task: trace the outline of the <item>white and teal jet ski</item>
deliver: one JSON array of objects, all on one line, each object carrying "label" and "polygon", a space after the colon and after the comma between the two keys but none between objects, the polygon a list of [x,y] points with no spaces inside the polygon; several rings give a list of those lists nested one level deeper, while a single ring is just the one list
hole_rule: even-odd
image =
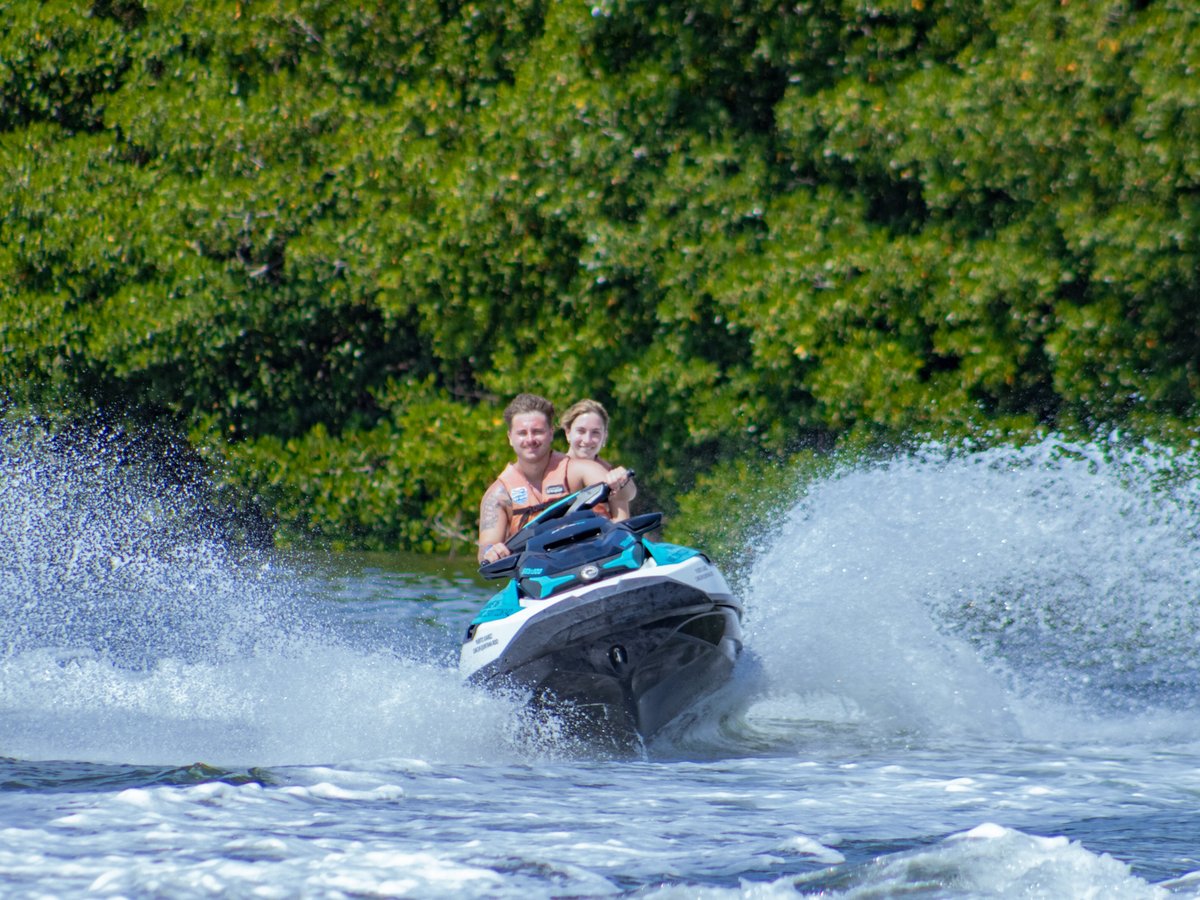
[{"label": "white and teal jet ski", "polygon": [[513,555],[481,566],[483,577],[512,579],[479,612],[469,626],[461,652],[460,671],[470,683],[513,686],[529,690],[534,702],[568,711],[567,720],[610,739],[649,738],[690,705],[728,680],[742,646],[742,606],[712,562],[698,550],[649,540],[645,535],[659,527],[662,513],[649,513],[614,524],[591,509],[608,497],[608,487],[600,483],[555,502],[506,542]]}]

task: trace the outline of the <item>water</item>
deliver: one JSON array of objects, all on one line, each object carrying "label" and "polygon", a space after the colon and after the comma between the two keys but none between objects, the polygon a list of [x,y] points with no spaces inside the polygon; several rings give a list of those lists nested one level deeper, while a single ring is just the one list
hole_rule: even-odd
[{"label": "water", "polygon": [[933,448],[830,476],[763,532],[750,570],[732,573],[745,590],[747,651],[731,684],[633,760],[613,760],[569,740],[550,718],[531,721],[518,700],[464,687],[455,672],[458,638],[489,590],[464,564],[388,555],[285,559],[237,548],[207,527],[187,491],[167,490],[99,450],[57,452],[10,433],[0,444],[0,888],[2,897],[531,897],[771,898],[810,895],[857,897],[1200,897],[1200,611],[1200,519],[1193,460],[1150,448],[1124,455],[1060,441],[954,457]]}]

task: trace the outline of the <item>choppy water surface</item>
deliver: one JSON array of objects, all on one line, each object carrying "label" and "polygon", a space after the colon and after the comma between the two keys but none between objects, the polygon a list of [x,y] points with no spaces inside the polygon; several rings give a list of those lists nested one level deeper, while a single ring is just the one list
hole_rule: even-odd
[{"label": "choppy water surface", "polygon": [[827,478],[769,528],[745,573],[747,650],[733,683],[634,760],[610,760],[561,736],[552,720],[531,722],[516,699],[464,687],[455,672],[459,636],[489,590],[463,563],[390,556],[280,558],[238,549],[204,527],[187,495],[131,473],[99,450],[58,452],[12,433],[0,442],[0,887],[3,897],[95,896],[418,897],[634,896],[639,897],[1151,897],[1200,895],[1200,517],[1194,460],[1151,449],[1123,454],[1059,442],[954,457],[932,448]]}]

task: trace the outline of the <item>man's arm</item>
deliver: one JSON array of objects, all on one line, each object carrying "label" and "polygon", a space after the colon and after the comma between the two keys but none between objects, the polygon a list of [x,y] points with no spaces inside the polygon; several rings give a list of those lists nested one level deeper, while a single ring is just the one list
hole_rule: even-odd
[{"label": "man's arm", "polygon": [[482,499],[480,509],[477,560],[481,563],[510,555],[507,547],[504,543],[512,513],[512,500],[503,484],[498,479],[485,493]]}]

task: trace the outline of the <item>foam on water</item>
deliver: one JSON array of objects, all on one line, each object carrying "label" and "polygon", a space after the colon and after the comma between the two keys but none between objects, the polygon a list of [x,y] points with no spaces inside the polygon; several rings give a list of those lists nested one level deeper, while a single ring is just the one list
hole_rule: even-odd
[{"label": "foam on water", "polygon": [[72,759],[158,765],[193,760],[221,766],[303,764],[404,754],[468,761],[494,757],[496,751],[488,748],[512,729],[518,706],[461,685],[456,672],[386,654],[299,640],[291,648],[277,648],[236,659],[208,662],[184,662],[166,657],[147,670],[130,671],[103,659],[59,656],[33,650],[0,661],[0,711],[5,723],[1,754],[24,759]]},{"label": "foam on water", "polygon": [[922,898],[996,897],[1035,900],[1059,900],[1064,897],[1115,900],[1158,900],[1177,895],[1132,875],[1128,866],[1108,855],[1094,853],[1064,837],[1041,837],[987,823],[951,836],[933,846],[890,855],[866,863],[732,889],[673,886],[647,892],[641,895],[654,900],[671,900],[688,897],[703,900],[770,900],[800,895],[843,898],[915,897]]},{"label": "foam on water", "polygon": [[1109,898],[1113,900],[1139,900],[1168,897],[1168,892],[1132,875],[1128,866],[1106,854],[1095,854],[1064,837],[1041,837],[988,823],[947,838],[933,847],[900,853],[833,873],[818,873],[793,880],[794,888],[804,893],[820,891],[822,896],[845,897],[910,896],[941,897],[966,896],[974,897],[1073,898]]}]

